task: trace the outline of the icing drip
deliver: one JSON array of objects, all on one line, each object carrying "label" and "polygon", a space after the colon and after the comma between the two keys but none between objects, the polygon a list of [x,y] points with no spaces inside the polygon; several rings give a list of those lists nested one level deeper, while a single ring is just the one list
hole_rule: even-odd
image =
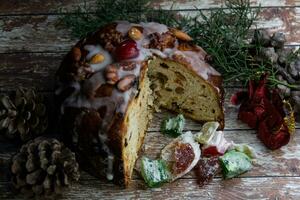
[{"label": "icing drip", "polygon": [[104,61],[100,63],[96,64],[90,64],[91,68],[95,71],[99,71],[103,69],[105,67],[113,62],[112,56],[111,56],[109,52],[105,50],[99,45],[85,45],[84,48],[86,50],[89,52],[87,56],[86,55],[87,60],[90,60],[94,55],[98,54],[102,54],[104,57]]},{"label": "icing drip", "polygon": [[213,75],[220,76],[220,73],[218,72],[206,62],[205,61],[202,57],[203,56],[199,56],[199,53],[192,51],[182,51],[176,50],[178,51],[173,52],[173,55],[179,55],[184,57],[187,62],[189,62],[193,70],[197,72],[200,75],[206,80],[209,78],[209,75]]},{"label": "icing drip", "polygon": [[156,33],[162,34],[168,31],[169,30],[167,26],[159,23],[153,22],[146,23],[142,22],[143,23],[140,23],[144,29],[144,31],[147,36],[151,34]]},{"label": "icing drip", "polygon": [[106,174],[106,178],[109,180],[113,180],[114,175],[113,172],[113,168],[114,156],[111,151],[109,147],[107,145],[107,141],[108,139],[106,134],[102,134],[101,131],[99,131],[98,138],[101,144],[102,148],[102,149],[107,155],[106,161],[105,163],[107,166]]}]

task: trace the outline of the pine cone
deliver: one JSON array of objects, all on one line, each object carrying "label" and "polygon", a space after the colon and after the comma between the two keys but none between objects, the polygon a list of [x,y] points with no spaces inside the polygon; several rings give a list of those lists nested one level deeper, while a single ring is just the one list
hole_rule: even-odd
[{"label": "pine cone", "polygon": [[46,129],[48,125],[48,120],[46,111],[46,107],[43,103],[43,99],[42,96],[36,94],[36,92],[32,89],[18,88],[13,96],[1,95],[0,98],[0,134],[4,135],[11,139],[15,139],[19,138],[23,141],[26,141],[35,137],[43,133]]},{"label": "pine cone", "polygon": [[40,137],[30,141],[21,147],[20,151],[12,159],[11,171],[12,173],[12,183],[15,189],[16,189],[28,197],[34,197],[53,198],[62,193],[65,188],[69,186],[72,181],[77,181],[79,178],[79,166],[75,158],[75,154],[73,153],[58,140],[50,138],[47,139]]}]

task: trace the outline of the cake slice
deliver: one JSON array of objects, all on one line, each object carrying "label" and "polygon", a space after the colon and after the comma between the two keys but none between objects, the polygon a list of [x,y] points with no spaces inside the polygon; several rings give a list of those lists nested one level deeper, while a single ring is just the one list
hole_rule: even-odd
[{"label": "cake slice", "polygon": [[199,122],[218,121],[222,130],[224,123],[222,78],[220,74],[206,62],[207,55],[204,50],[197,46],[192,44],[192,38],[183,32],[155,22],[135,24],[123,21],[111,24],[101,28],[96,32],[78,42],[66,56],[57,72],[57,82],[56,99],[62,116],[63,134],[67,144],[75,150],[83,168],[87,169],[91,173],[97,176],[104,177],[122,185],[129,186],[134,166],[144,139],[147,128],[154,112],[161,107],[180,113]]}]

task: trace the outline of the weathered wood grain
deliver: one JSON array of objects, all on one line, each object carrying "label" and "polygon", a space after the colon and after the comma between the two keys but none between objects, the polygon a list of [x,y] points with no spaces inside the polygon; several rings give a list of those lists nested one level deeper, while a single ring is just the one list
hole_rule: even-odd
[{"label": "weathered wood grain", "polygon": [[27,87],[31,86],[36,88],[41,91],[53,91],[55,82],[55,73],[59,66],[66,52],[58,52],[56,53],[27,53],[5,54],[0,54],[0,91],[15,90],[16,85],[21,85]]},{"label": "weathered wood grain", "polygon": [[[0,15],[9,15],[32,14],[52,14],[60,12],[59,8],[64,8],[63,12],[67,11],[71,12],[75,10],[79,6],[84,5],[84,1],[76,0],[63,0],[65,1],[57,0],[44,0],[42,4],[40,1],[26,1],[12,0],[8,1],[4,0],[0,0]],[[224,0],[191,0],[193,1],[185,0],[174,0],[176,1],[168,0],[152,0],[151,4],[155,7],[161,6],[164,9],[178,9],[183,10],[188,9],[188,10],[197,8],[200,9],[207,9],[220,7],[224,4]],[[283,7],[300,6],[300,0],[251,0],[251,6],[255,7],[260,5],[263,7]],[[90,12],[93,12],[93,6],[97,0],[85,0],[86,4],[91,7]]]},{"label": "weathered wood grain", "polygon": [[[191,10],[196,8],[199,9],[209,9],[214,8],[225,7],[224,2],[226,1],[222,0],[191,0],[193,1],[185,0],[179,0],[175,1],[167,0],[164,0],[160,1],[154,2],[154,5],[159,6],[164,9],[172,9],[187,10]],[[256,6],[267,7],[289,7],[298,6],[300,5],[300,1],[296,0],[250,0],[250,3],[252,7],[258,7]]]},{"label": "weathered wood grain", "polygon": [[[75,44],[78,39],[72,38],[69,30],[61,26],[58,19],[59,15],[36,15],[32,16],[1,16],[0,19],[0,53],[17,52],[50,52],[65,51],[69,50],[71,46]],[[300,25],[299,21],[300,15],[300,8],[267,8],[262,10],[261,14],[256,23],[258,27],[263,27],[270,30],[271,32],[278,31],[285,32],[287,37],[287,44],[292,44],[296,45],[300,44]],[[180,11],[181,14],[186,15],[193,15],[197,14],[196,11]]]},{"label": "weathered wood grain", "polygon": [[[262,200],[273,199],[279,200],[294,199],[296,200],[300,198],[300,177],[283,177],[271,178],[267,177],[247,178],[240,178],[228,180],[225,181],[219,178],[215,178],[210,184],[204,187],[200,188],[197,184],[195,179],[181,179],[173,183],[164,185],[160,188],[146,188],[142,180],[134,180],[128,189],[123,189],[109,183],[87,177],[86,179],[81,179],[79,183],[72,186],[69,191],[64,192],[62,199],[68,200],[75,199],[83,199],[87,200],[98,199],[166,199],[181,199],[185,200],[194,199],[209,200],[207,199],[226,200],[258,199]],[[17,197],[9,191],[6,181],[0,181],[0,199],[13,200],[22,199],[22,197]]]}]

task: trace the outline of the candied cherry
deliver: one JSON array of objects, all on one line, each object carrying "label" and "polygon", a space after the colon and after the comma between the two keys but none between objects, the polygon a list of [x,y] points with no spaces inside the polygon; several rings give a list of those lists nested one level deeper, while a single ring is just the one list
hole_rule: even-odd
[{"label": "candied cherry", "polygon": [[124,41],[116,48],[115,53],[115,58],[119,61],[135,58],[139,55],[139,49],[137,47],[137,43],[133,40],[129,39]]}]

